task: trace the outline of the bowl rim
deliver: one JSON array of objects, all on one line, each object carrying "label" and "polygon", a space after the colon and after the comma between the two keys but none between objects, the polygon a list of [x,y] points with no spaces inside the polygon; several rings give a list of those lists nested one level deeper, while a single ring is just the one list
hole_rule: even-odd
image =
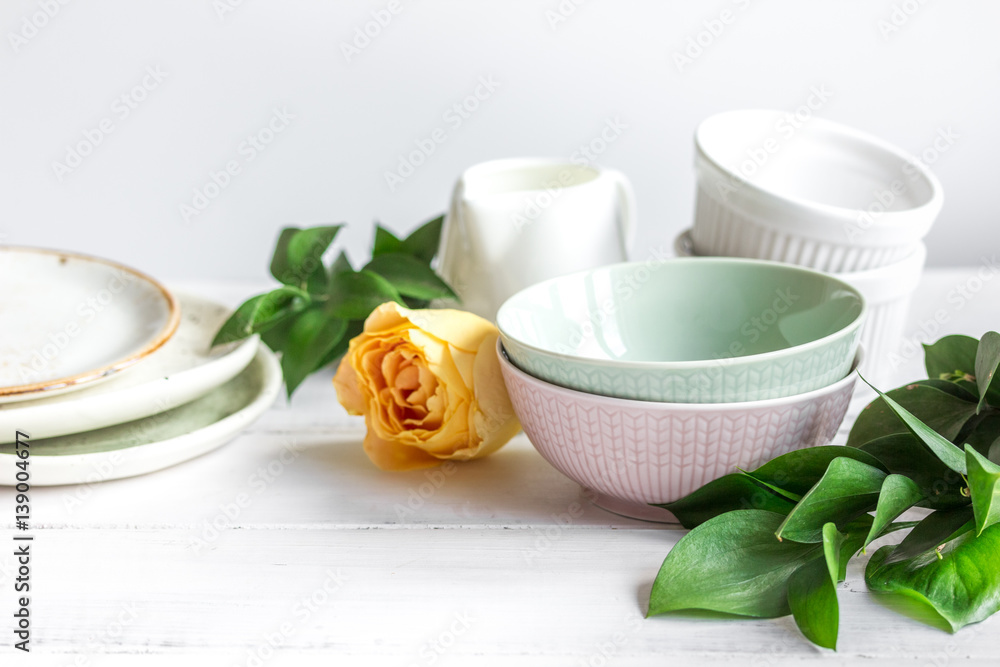
[{"label": "bowl rim", "polygon": [[865,352],[863,346],[859,344],[850,369],[846,376],[828,385],[806,392],[782,397],[749,401],[737,401],[710,403],[687,403],[643,400],[622,398],[587,392],[554,384],[530,374],[517,367],[508,357],[502,341],[498,337],[496,351],[502,371],[511,373],[524,382],[541,386],[553,393],[562,394],[571,399],[580,399],[597,400],[622,408],[642,408],[646,410],[664,411],[710,412],[724,410],[748,410],[778,407],[795,403],[817,399],[822,396],[834,393],[847,386],[855,383],[861,377],[859,371],[865,360]]},{"label": "bowl rim", "polygon": [[[923,162],[912,154],[876,136],[841,123],[814,115],[808,121],[808,125],[817,125],[837,135],[866,144],[904,162],[911,163],[930,188],[930,195],[924,204],[897,211],[883,211],[877,224],[881,227],[894,227],[909,228],[914,226],[909,217],[934,210],[934,217],[943,205],[943,188],[939,180]],[[726,117],[737,117],[742,114],[772,114],[776,117],[784,117],[792,112],[762,108],[731,109],[713,114],[701,120],[695,130],[695,142],[696,156],[702,159],[711,167],[728,177],[738,179],[741,186],[774,202],[842,219],[855,220],[864,209],[825,204],[801,197],[784,194],[750,181],[721,163],[705,149],[702,139],[707,123]]]},{"label": "bowl rim", "polygon": [[863,325],[867,317],[869,308],[868,302],[859,289],[832,274],[788,263],[766,260],[712,256],[708,257],[694,256],[690,257],[673,257],[660,260],[660,264],[683,264],[693,262],[710,262],[728,264],[757,265],[811,274],[833,283],[857,296],[862,308],[855,318],[842,328],[821,338],[805,343],[768,352],[734,357],[679,361],[630,361],[601,359],[558,352],[527,343],[512,335],[502,327],[501,314],[511,305],[512,301],[528,291],[560,281],[571,279],[602,271],[632,267],[645,266],[647,262],[639,261],[618,263],[581,271],[545,280],[522,289],[507,299],[496,312],[495,321],[501,339],[508,339],[517,346],[546,357],[593,366],[626,370],[686,370],[703,368],[709,365],[717,365],[727,368],[747,366],[800,354],[824,347],[838,339],[851,336]]}]

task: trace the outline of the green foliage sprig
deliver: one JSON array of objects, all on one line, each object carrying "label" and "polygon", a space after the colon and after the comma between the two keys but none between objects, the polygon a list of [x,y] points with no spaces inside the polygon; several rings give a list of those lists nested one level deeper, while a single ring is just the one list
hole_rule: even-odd
[{"label": "green foliage sprig", "polygon": [[373,310],[385,302],[394,301],[411,308],[425,308],[435,298],[457,298],[454,292],[430,267],[437,250],[443,221],[442,215],[422,225],[403,240],[376,224],[371,260],[359,270],[354,269],[343,251],[327,266],[324,259],[343,224],[305,228],[289,227],[281,230],[270,265],[270,274],[281,283],[280,287],[246,300],[219,329],[212,343],[213,347],[258,334],[271,349],[281,354],[281,365],[289,398],[307,376],[333,362],[346,352],[349,341],[362,331],[364,321]]},{"label": "green foliage sprig", "polygon": [[[876,540],[896,531],[908,531],[898,544],[879,547],[868,561],[864,578],[871,591],[896,594],[901,602],[928,610],[951,632],[1000,611],[1000,379],[1000,334],[991,331],[978,340],[965,336],[948,336],[924,348],[928,378],[880,395],[858,416],[845,447],[827,446],[795,451],[776,458],[754,470],[727,475],[704,486],[683,499],[665,505],[689,531],[665,558],[651,591],[649,615],[697,609],[761,618],[791,615],[804,635],[815,644],[835,650],[840,619],[835,585],[846,578],[846,563]],[[932,511],[917,523],[896,520],[914,506]]]}]

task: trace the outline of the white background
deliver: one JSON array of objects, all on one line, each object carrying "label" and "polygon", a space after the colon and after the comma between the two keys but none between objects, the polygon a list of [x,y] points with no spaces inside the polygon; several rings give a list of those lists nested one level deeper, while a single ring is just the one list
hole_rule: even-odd
[{"label": "white background", "polygon": [[[286,224],[350,223],[342,237],[355,261],[367,252],[373,219],[401,232],[445,209],[454,178],[470,164],[502,156],[570,156],[615,117],[628,126],[597,160],[627,173],[636,187],[641,225],[633,257],[670,242],[691,220],[693,207],[692,132],[700,119],[716,111],[744,107],[797,108],[820,86],[832,93],[819,114],[864,129],[928,159],[945,187],[945,207],[929,239],[931,265],[971,265],[1000,248],[1000,228],[996,224],[1000,94],[1000,3],[862,0],[807,4],[790,0],[671,2],[633,0],[539,1],[400,0],[401,9],[360,52],[347,57],[343,49],[388,1],[228,0],[217,0],[68,0],[5,0],[0,6],[0,242],[74,249],[119,259],[167,280],[212,278],[263,279],[277,229]],[[384,175],[438,127],[446,129],[446,141],[392,192]],[[185,222],[179,209],[232,159],[241,169],[200,214]],[[295,117],[251,162],[239,146],[267,125],[276,107]],[[114,129],[68,174],[54,165],[107,117]],[[443,118],[448,109],[473,93],[481,76],[500,84],[459,127]],[[167,74],[124,118],[119,98],[141,84],[149,66]],[[698,35],[706,47],[682,68],[675,59]],[[933,149],[936,136],[947,131],[957,136],[941,154]],[[727,9],[729,25],[711,24]],[[706,33],[706,20],[720,35]]]}]

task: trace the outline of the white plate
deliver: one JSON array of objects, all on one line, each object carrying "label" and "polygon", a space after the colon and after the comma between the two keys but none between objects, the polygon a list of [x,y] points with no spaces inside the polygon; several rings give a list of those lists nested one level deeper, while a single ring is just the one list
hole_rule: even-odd
[{"label": "white plate", "polygon": [[[202,398],[170,411],[135,421],[76,435],[45,439],[30,439],[29,482],[32,486],[91,483],[133,476],[160,470],[204,454],[230,441],[271,406],[282,385],[282,375],[277,358],[266,346],[260,345],[253,361],[242,373]],[[18,471],[13,444],[0,445],[0,484],[10,486],[16,483],[15,475]]]},{"label": "white plate", "polygon": [[0,402],[20,401],[67,392],[110,377],[140,361],[162,346],[178,327],[179,311],[176,300],[162,285],[140,272],[111,261],[62,251],[20,247],[0,247]]},{"label": "white plate", "polygon": [[166,344],[133,370],[77,392],[12,404],[0,404],[0,443],[11,442],[17,430],[27,432],[37,439],[79,433],[139,419],[181,406],[230,380],[248,365],[256,353],[258,342],[257,336],[214,351],[209,348],[215,333],[231,312],[227,307],[190,295],[179,295],[181,321],[176,333]]}]

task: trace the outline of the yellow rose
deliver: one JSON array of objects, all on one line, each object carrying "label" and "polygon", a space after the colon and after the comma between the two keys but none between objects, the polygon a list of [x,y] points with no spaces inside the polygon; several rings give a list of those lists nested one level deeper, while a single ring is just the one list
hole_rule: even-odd
[{"label": "yellow rose", "polygon": [[333,381],[340,402],[350,414],[365,415],[367,434],[363,446],[370,459],[383,470],[408,470],[438,465],[444,460],[469,460],[491,454],[512,438],[520,428],[503,381],[495,349],[498,331],[491,323],[474,314],[453,310],[410,310],[391,302],[379,306],[366,320],[364,331],[352,340]]}]

